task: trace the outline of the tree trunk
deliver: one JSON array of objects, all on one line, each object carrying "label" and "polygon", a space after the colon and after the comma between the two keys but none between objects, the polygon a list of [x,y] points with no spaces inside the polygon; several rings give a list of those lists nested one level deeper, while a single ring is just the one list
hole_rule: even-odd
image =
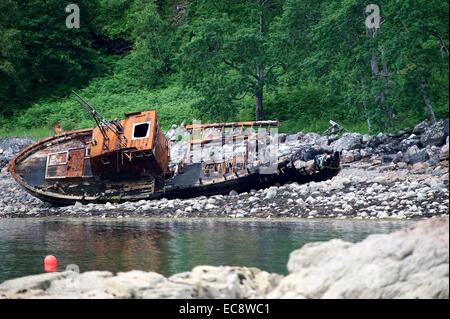
[{"label": "tree trunk", "polygon": [[378,78],[379,74],[379,70],[378,65],[377,58],[374,52],[372,52],[371,59],[371,71],[374,78]]},{"label": "tree trunk", "polygon": [[[367,102],[365,96],[363,98],[363,106],[364,112],[366,116],[366,120],[368,129],[368,132],[371,133],[372,131],[372,125],[369,112],[368,109]],[[363,80],[360,80],[360,81],[362,88],[362,94],[367,91],[367,88]]]},{"label": "tree trunk", "polygon": [[263,94],[262,90],[258,89],[257,89],[255,93],[256,105],[256,109],[255,113],[256,117],[256,121],[264,120],[263,119]]},{"label": "tree trunk", "polygon": [[371,70],[373,78],[377,81],[383,81],[382,88],[380,92],[376,94],[374,98],[376,103],[380,104],[380,111],[385,113],[388,117],[388,121],[391,122],[394,120],[394,111],[392,107],[386,100],[387,92],[389,81],[388,67],[385,59],[384,48],[381,49],[381,59],[382,67],[381,65],[382,70],[380,70],[379,62],[374,47],[371,50]]},{"label": "tree trunk", "polygon": [[264,72],[263,65],[259,65],[257,68],[257,79],[255,95],[256,105],[255,113],[257,122],[258,121],[263,119],[263,99],[264,79]]},{"label": "tree trunk", "polygon": [[[257,81],[256,82],[255,98],[256,104],[255,113],[256,121],[263,120],[263,101],[264,79],[264,65],[261,63],[257,65],[256,76]],[[260,2],[260,6],[259,27],[259,31],[261,35],[264,35],[264,2]]]},{"label": "tree trunk", "polygon": [[[384,48],[381,48],[381,53],[383,69],[383,76],[385,84],[383,89],[384,101],[386,96],[388,90],[389,80],[389,76],[387,64],[385,57],[385,53]],[[394,118],[394,111],[390,102],[387,106],[388,115],[390,120],[393,120]]]},{"label": "tree trunk", "polygon": [[[378,65],[378,61],[375,52],[372,52],[371,59],[371,68],[372,76],[378,81],[379,81],[380,73]],[[375,96],[375,101],[381,105],[383,105],[385,101],[385,94],[383,89],[380,93]]]},{"label": "tree trunk", "polygon": [[436,119],[431,102],[427,94],[426,93],[426,88],[425,81],[423,78],[420,85],[420,88],[423,100],[425,104],[426,112],[427,110],[428,117],[431,123],[434,124],[436,123]]},{"label": "tree trunk", "polygon": [[[392,121],[394,118],[394,111],[391,105],[386,105],[386,99],[389,79],[388,78],[388,69],[387,64],[385,59],[385,55],[384,48],[381,49],[381,57],[382,69],[381,73],[376,53],[376,48],[373,43],[370,50],[371,56],[371,71],[373,78],[377,81],[381,81],[380,77],[384,77],[384,84],[380,92],[374,96],[375,102],[379,104],[382,112],[386,112],[388,116],[389,121]],[[375,28],[371,29],[366,27],[366,34],[374,40],[378,34],[380,30],[379,28]],[[368,126],[370,125],[370,121],[368,118]],[[365,12],[363,14],[366,19]]]}]

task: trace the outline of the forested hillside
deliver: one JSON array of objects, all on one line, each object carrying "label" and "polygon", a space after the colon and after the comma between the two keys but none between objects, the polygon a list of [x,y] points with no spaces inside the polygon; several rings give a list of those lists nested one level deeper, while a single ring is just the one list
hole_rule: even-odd
[{"label": "forested hillside", "polygon": [[380,28],[369,29],[365,23],[367,16],[366,7],[374,1],[350,0],[115,0],[74,0],[80,9],[80,28],[67,29],[65,8],[68,3],[58,0],[0,0],[0,135],[31,134],[46,135],[57,121],[65,130],[92,126],[93,122],[75,101],[71,90],[75,90],[108,118],[119,118],[126,112],[156,108],[165,129],[171,124],[190,121],[194,118],[206,121],[266,119],[280,119],[282,131],[324,131],[330,118],[344,125],[347,129],[373,133],[411,126],[422,120],[448,116],[448,0],[377,0],[381,16]]}]

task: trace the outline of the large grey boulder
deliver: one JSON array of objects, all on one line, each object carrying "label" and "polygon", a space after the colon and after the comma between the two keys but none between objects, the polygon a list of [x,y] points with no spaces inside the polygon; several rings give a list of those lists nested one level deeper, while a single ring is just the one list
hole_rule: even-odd
[{"label": "large grey boulder", "polygon": [[279,133],[278,136],[278,143],[285,143],[287,139],[287,134],[281,133]]},{"label": "large grey boulder", "polygon": [[283,142],[290,145],[295,145],[303,135],[303,133],[298,133],[294,134],[290,134],[286,136],[286,140]]},{"label": "large grey boulder", "polygon": [[399,145],[400,151],[404,152],[408,150],[411,147],[420,143],[420,141],[418,138],[414,137],[409,137],[411,138],[404,139],[401,141]]},{"label": "large grey boulder", "polygon": [[350,163],[361,160],[362,158],[362,156],[359,150],[352,150],[348,151],[344,150],[343,152],[342,150],[342,155],[341,159],[342,163]]},{"label": "large grey boulder", "polygon": [[35,298],[39,296],[42,296],[42,292],[49,288],[52,282],[58,280],[67,278],[71,274],[68,272],[61,273],[46,273],[35,275],[28,276],[20,278],[10,280],[3,282],[0,286],[0,299],[7,298]]},{"label": "large grey boulder", "polygon": [[434,166],[438,164],[440,160],[440,152],[441,148],[436,146],[427,146],[425,149],[427,153],[429,158],[428,163]]},{"label": "large grey boulder", "polygon": [[289,275],[283,279],[275,290],[268,294],[268,298],[445,298],[449,298],[449,218],[445,217],[419,222],[414,229],[404,230],[386,235],[371,235],[363,241],[355,244],[337,240],[321,243],[310,243],[291,253],[288,265]]},{"label": "large grey boulder", "polygon": [[223,267],[203,266],[197,266],[190,272],[181,273],[168,278],[154,272],[147,272],[135,270],[127,272],[120,272],[116,275],[106,271],[90,271],[79,274],[74,272],[48,273],[9,280],[0,285],[0,298],[127,298],[162,299],[174,298],[179,299],[204,298],[262,298],[277,286],[281,279],[281,275],[268,273],[255,268],[221,266]]},{"label": "large grey boulder", "polygon": [[320,147],[326,147],[328,144],[328,137],[315,133],[307,133],[298,136],[299,142],[302,145],[314,145]]},{"label": "large grey boulder", "polygon": [[368,147],[375,148],[384,143],[388,140],[387,136],[382,133],[379,133],[379,134],[368,139],[366,143]]},{"label": "large grey boulder", "polygon": [[119,273],[115,276],[111,273],[106,271],[92,271],[79,274],[73,272],[51,273],[25,277],[11,280],[5,282],[0,285],[0,298],[184,298],[182,299],[191,298],[196,295],[196,288],[191,286],[171,282],[163,276],[158,273],[138,271],[129,271],[131,272]]},{"label": "large grey boulder", "polygon": [[420,162],[424,162],[428,160],[429,159],[429,155],[427,149],[421,149],[416,145],[409,147],[408,149],[404,155],[404,161],[407,163],[412,165]]},{"label": "large grey boulder", "polygon": [[196,287],[198,288],[197,294],[196,298],[236,298],[240,299],[257,298],[263,298],[269,292],[275,288],[281,279],[281,275],[267,273],[256,268],[236,267],[224,266],[220,267],[206,266],[197,266],[190,272],[180,273],[169,278],[170,282]]},{"label": "large grey boulder", "polygon": [[393,157],[392,162],[395,164],[400,163],[403,159],[403,153],[400,151],[396,153]]},{"label": "large grey boulder", "polygon": [[415,126],[413,130],[413,133],[416,134],[422,134],[430,125],[430,124],[429,120],[425,120]]},{"label": "large grey boulder", "polygon": [[268,189],[267,190],[266,194],[264,198],[265,199],[270,200],[274,199],[277,195],[277,189],[276,187],[272,187]]},{"label": "large grey boulder", "polygon": [[436,122],[437,123],[426,128],[425,130],[421,135],[420,141],[423,146],[431,145],[440,146],[445,145],[446,138],[449,134],[449,123],[448,119],[447,119]]},{"label": "large grey boulder", "polygon": [[332,144],[333,150],[333,151],[342,152],[343,150],[347,150],[347,151],[361,148],[362,144],[362,135],[358,133],[345,133],[343,136]]}]

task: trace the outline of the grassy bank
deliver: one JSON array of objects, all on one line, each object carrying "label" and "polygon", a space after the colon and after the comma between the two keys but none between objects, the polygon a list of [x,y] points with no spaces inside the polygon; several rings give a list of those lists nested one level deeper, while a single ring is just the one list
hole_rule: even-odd
[{"label": "grassy bank", "polygon": [[[195,105],[202,98],[192,90],[184,88],[176,74],[157,86],[152,87],[143,85],[129,73],[130,56],[125,57],[111,62],[112,67],[110,72],[100,77],[92,79],[83,89],[76,91],[103,116],[108,119],[123,119],[124,113],[152,109],[156,109],[163,130],[167,130],[172,124],[191,123],[193,119],[199,119],[205,122],[216,122],[217,118],[200,113]],[[379,132],[369,132],[366,121],[361,119],[358,113],[354,116],[350,116],[347,108],[342,108],[335,105],[331,99],[323,98],[327,93],[327,89],[314,85],[305,85],[289,91],[275,90],[266,93],[264,101],[264,108],[265,118],[280,121],[279,131],[283,133],[306,132],[323,132],[329,127],[329,120],[335,120],[344,126],[348,131],[375,134]],[[0,118],[0,137],[22,136],[40,138],[52,135],[52,128],[55,123],[59,122],[64,130],[80,129],[94,126],[95,124],[91,117],[77,102],[74,95],[67,88],[67,96],[48,98],[35,103],[23,110],[15,112],[11,118]],[[227,120],[231,121],[255,120],[254,96],[248,95],[239,102],[240,106],[236,114]],[[424,119],[422,112],[407,114],[392,130],[413,126]],[[437,115],[445,115],[447,111],[436,108]]]},{"label": "grassy bank", "polygon": [[[101,79],[95,81],[85,89],[77,92],[103,116],[108,119],[123,118],[124,113],[152,109],[157,109],[162,129],[167,130],[171,124],[191,121],[194,114],[191,105],[196,101],[196,97],[193,93],[175,86],[153,90],[141,89],[137,90],[133,89],[129,90],[122,88],[116,91],[104,86],[108,79]],[[0,127],[0,136],[23,136],[42,137],[50,135],[54,124],[59,122],[64,130],[80,129],[95,126],[94,122],[88,113],[84,111],[75,99],[74,94],[61,99],[44,101],[34,104],[22,113],[17,114],[11,119],[5,120]]]}]

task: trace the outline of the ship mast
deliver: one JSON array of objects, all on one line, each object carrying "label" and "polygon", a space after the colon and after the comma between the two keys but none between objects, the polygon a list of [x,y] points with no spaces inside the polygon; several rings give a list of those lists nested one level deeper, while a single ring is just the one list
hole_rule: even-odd
[{"label": "ship mast", "polygon": [[117,147],[120,149],[126,147],[127,143],[126,138],[123,134],[124,129],[119,121],[110,121],[106,119],[97,112],[94,107],[93,107],[79,95],[74,91],[72,91],[75,95],[76,98],[79,103],[93,118],[103,137],[103,149],[108,152],[109,148],[108,149],[110,139],[107,133],[109,131],[116,135],[118,143]]}]

